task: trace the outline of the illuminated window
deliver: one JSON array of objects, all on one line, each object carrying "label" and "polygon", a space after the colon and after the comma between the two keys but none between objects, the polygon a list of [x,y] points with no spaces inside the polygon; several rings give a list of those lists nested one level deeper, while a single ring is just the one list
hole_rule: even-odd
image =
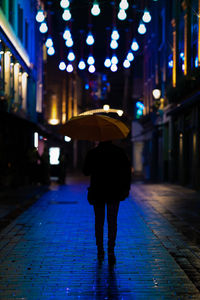
[{"label": "illuminated window", "polygon": [[57,165],[59,164],[60,148],[58,147],[51,147],[50,149],[49,147],[49,151],[50,163],[52,165]]}]

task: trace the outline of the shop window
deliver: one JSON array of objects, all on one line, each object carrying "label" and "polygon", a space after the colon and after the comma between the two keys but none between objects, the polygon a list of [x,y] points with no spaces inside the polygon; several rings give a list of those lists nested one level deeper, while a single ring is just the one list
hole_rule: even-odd
[{"label": "shop window", "polygon": [[19,37],[22,42],[23,40],[23,9],[21,8],[19,4],[18,5],[18,37]]}]

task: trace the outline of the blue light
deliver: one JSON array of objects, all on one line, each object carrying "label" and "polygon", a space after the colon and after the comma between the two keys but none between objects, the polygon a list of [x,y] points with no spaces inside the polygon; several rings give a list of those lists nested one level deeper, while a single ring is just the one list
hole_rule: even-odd
[{"label": "blue light", "polygon": [[67,9],[69,8],[65,9],[62,15],[63,20],[68,21],[71,19],[71,14],[69,9]]},{"label": "blue light", "polygon": [[94,38],[91,32],[90,33],[89,32],[86,40],[86,43],[89,45],[93,45],[94,43]]},{"label": "blue light", "polygon": [[145,10],[142,18],[143,22],[148,23],[151,21],[151,17],[150,13],[146,8]]},{"label": "blue light", "polygon": [[138,101],[136,103],[136,107],[141,110],[145,109],[144,108],[144,104],[142,102]]},{"label": "blue light", "polygon": [[173,60],[170,60],[168,63],[168,67],[171,68],[173,68]]},{"label": "blue light", "polygon": [[85,85],[85,89],[88,90],[89,88],[89,84],[87,82]]},{"label": "blue light", "polygon": [[86,64],[85,64],[84,60],[81,59],[78,65],[78,67],[80,70],[84,70],[86,68]]},{"label": "blue light", "polygon": [[118,48],[118,42],[115,40],[111,40],[110,46],[113,50],[114,49]]},{"label": "blue light", "polygon": [[104,66],[108,68],[111,66],[111,62],[110,58],[106,58],[104,62]]},{"label": "blue light", "polygon": [[195,59],[195,67],[197,68],[199,65],[199,61],[197,56]]},{"label": "blue light", "polygon": [[67,68],[66,69],[67,72],[69,73],[73,72],[73,68],[74,69],[72,64],[68,64]]},{"label": "blue light", "polygon": [[41,8],[40,10],[38,10],[36,17],[36,21],[40,23],[44,21],[45,17],[44,12]]}]

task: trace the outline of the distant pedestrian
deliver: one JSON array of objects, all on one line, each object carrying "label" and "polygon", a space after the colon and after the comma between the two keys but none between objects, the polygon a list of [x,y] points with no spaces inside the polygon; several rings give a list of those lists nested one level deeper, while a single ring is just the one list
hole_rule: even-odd
[{"label": "distant pedestrian", "polygon": [[116,260],[114,251],[117,232],[117,219],[120,200],[121,202],[128,196],[131,182],[131,170],[130,163],[126,155],[122,149],[114,144],[110,141],[100,142],[98,146],[87,153],[83,168],[83,172],[86,176],[90,176],[90,186],[88,189],[88,202],[94,206],[95,220],[95,232],[98,258],[100,261],[104,259],[103,235],[105,216],[105,206],[107,206],[108,237],[108,258],[109,264],[115,264]]}]

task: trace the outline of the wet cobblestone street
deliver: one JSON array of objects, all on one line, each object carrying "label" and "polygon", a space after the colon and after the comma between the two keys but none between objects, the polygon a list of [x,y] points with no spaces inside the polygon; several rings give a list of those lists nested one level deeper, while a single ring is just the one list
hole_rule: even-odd
[{"label": "wet cobblestone street", "polygon": [[[174,191],[170,186],[160,185],[132,185],[132,190],[128,199],[120,204],[118,223],[118,231],[116,249],[117,264],[113,269],[109,268],[106,255],[104,262],[99,266],[97,259],[94,232],[94,219],[93,208],[88,203],[86,197],[86,183],[77,181],[64,186],[53,185],[50,190],[41,197],[37,202],[1,231],[0,254],[1,263],[0,268],[1,281],[0,286],[0,299],[4,300],[11,299],[100,299],[186,299],[200,299],[199,285],[200,253],[198,245],[198,226],[193,225],[195,237],[189,239],[188,232],[193,230],[187,225],[187,231],[183,228],[188,224],[183,221],[183,216],[175,214],[176,207],[172,203],[178,203],[180,199],[172,202],[172,196]],[[107,226],[105,226],[105,250],[107,238]],[[167,203],[173,209],[166,208]]]}]

